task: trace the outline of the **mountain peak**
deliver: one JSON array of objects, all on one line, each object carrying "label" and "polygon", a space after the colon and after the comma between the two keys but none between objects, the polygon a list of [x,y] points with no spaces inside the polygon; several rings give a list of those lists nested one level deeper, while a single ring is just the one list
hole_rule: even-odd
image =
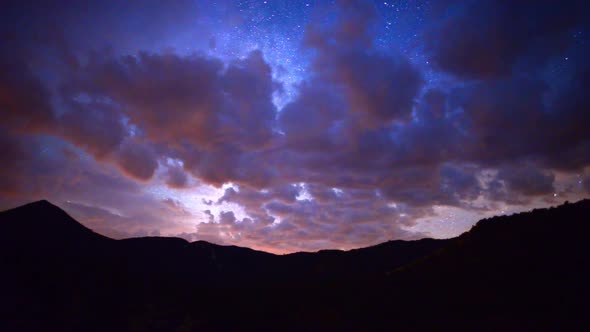
[{"label": "mountain peak", "polygon": [[6,211],[0,212],[0,233],[4,235],[8,238],[16,239],[18,236],[22,241],[22,236],[33,241],[38,241],[42,243],[68,240],[77,241],[87,240],[90,238],[104,238],[103,236],[95,233],[75,220],[59,207],[46,200],[38,200]]},{"label": "mountain peak", "polygon": [[47,200],[46,199],[42,199],[40,200],[31,202],[24,205],[20,206],[20,208],[26,207],[45,208],[52,208],[59,209],[59,207],[58,207]]},{"label": "mountain peak", "polygon": [[31,202],[12,209],[1,212],[3,214],[9,216],[14,215],[21,218],[39,217],[38,222],[42,222],[54,220],[60,220],[66,222],[74,223],[78,224],[78,222],[71,217],[63,210],[59,207],[44,199],[32,202]]}]

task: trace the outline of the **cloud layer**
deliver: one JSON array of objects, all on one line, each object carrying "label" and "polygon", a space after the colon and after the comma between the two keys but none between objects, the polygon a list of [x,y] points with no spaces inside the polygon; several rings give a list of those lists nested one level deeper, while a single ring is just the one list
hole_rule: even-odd
[{"label": "cloud layer", "polygon": [[[438,234],[418,231],[421,220],[436,218],[435,207],[451,207],[486,215],[499,212],[500,206],[526,207],[557,202],[561,198],[575,199],[587,195],[590,171],[590,112],[585,92],[590,90],[587,64],[580,60],[557,81],[546,71],[567,54],[587,55],[587,44],[578,44],[571,34],[588,27],[580,2],[567,2],[558,9],[568,20],[559,18],[550,2],[533,2],[475,1],[436,4],[420,45],[433,66],[424,67],[399,49],[381,47],[375,32],[381,22],[375,6],[355,1],[342,1],[331,13],[331,21],[311,20],[300,42],[301,53],[309,54],[308,75],[293,87],[296,92],[280,109],[274,101],[286,88],[262,50],[253,50],[240,57],[227,58],[201,51],[188,53],[151,49],[128,53],[112,48],[90,48],[68,33],[68,21],[54,26],[56,33],[43,42],[30,39],[35,29],[44,30],[42,23],[22,32],[3,25],[4,33],[13,37],[0,52],[0,151],[4,165],[0,171],[0,202],[5,206],[37,197],[49,197],[98,231],[116,237],[165,234],[255,247],[278,252],[359,247],[394,239],[411,239]],[[142,13],[165,31],[175,25],[156,11]],[[107,11],[97,17],[121,23]],[[581,177],[577,186],[567,184]]]}]

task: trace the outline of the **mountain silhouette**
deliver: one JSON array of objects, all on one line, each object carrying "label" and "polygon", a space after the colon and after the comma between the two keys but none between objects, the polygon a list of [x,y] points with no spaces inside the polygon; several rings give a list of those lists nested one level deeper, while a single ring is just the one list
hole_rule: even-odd
[{"label": "mountain silhouette", "polygon": [[41,200],[11,210],[5,211],[0,213],[1,224],[0,225],[2,245],[7,249],[18,247],[22,245],[30,246],[31,241],[35,243],[40,247],[47,249],[54,248],[64,248],[69,245],[74,246],[87,246],[110,240],[110,239],[96,233],[82,225],[68,215],[67,213],[45,200]]},{"label": "mountain silhouette", "polygon": [[456,238],[445,240],[392,241],[371,247],[347,251],[326,250],[315,253],[275,255],[246,248],[216,245],[203,241],[190,243],[180,238],[153,237],[113,240],[93,232],[47,201],[39,201],[0,213],[0,331],[378,331],[382,330],[413,331],[451,330],[460,331],[583,331],[589,322],[588,286],[589,274],[587,240],[590,229],[590,199],[553,208],[481,220],[469,231]]}]

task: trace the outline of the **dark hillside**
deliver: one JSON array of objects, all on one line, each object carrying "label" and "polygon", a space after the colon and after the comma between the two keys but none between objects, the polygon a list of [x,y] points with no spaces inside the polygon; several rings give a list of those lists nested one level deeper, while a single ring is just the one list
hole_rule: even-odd
[{"label": "dark hillside", "polygon": [[201,241],[190,243],[182,239],[154,237],[114,241],[95,233],[78,223],[60,209],[45,201],[38,202],[0,213],[0,292],[3,296],[0,306],[0,331],[277,331],[372,331],[385,330],[408,331],[583,331],[587,326],[590,309],[588,302],[589,263],[586,237],[590,230],[590,199],[554,208],[482,220],[468,232],[452,240],[392,241],[372,247],[343,252],[334,250],[278,256],[245,248],[216,245]]}]

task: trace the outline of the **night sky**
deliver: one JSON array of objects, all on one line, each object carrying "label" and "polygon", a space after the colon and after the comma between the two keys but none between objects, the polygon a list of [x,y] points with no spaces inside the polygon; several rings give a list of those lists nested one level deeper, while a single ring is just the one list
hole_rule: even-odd
[{"label": "night sky", "polygon": [[159,235],[251,247],[277,253],[363,247],[394,239],[443,238],[460,235],[481,218],[581,199],[590,195],[590,18],[588,1],[501,0],[447,1],[155,1],[9,1],[3,5],[0,24],[0,210],[45,197],[97,232],[116,238]]}]

